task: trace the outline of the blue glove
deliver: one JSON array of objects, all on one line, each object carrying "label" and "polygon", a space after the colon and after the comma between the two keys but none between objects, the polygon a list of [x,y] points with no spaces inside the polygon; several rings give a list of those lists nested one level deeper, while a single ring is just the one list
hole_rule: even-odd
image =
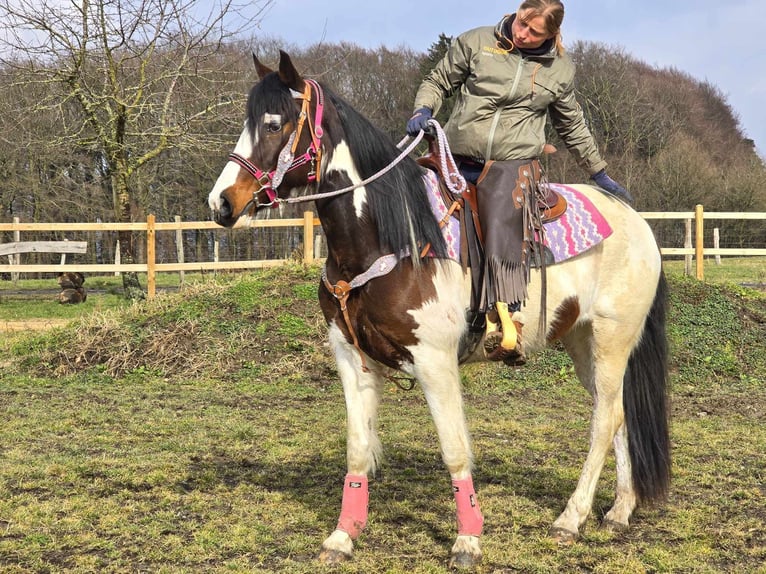
[{"label": "blue glove", "polygon": [[407,134],[411,136],[416,136],[420,131],[424,131],[428,126],[428,122],[432,117],[432,112],[430,109],[423,107],[416,110],[411,118],[407,121],[406,130]]},{"label": "blue glove", "polygon": [[591,176],[591,179],[600,187],[609,193],[617,197],[630,204],[633,204],[633,197],[627,190],[607,175],[604,169]]}]

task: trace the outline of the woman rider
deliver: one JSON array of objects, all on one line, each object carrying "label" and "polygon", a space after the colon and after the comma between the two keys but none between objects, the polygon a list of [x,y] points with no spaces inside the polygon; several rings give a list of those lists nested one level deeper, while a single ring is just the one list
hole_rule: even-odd
[{"label": "woman rider", "polygon": [[500,166],[523,189],[534,188],[540,178],[539,159],[545,144],[545,126],[547,118],[577,162],[601,188],[624,201],[633,202],[629,192],[606,174],[606,165],[586,124],[574,90],[575,66],[562,47],[560,28],[565,14],[561,0],[524,0],[515,14],[504,16],[497,25],[472,29],[457,37],[443,58],[423,81],[416,94],[413,115],[407,123],[407,134],[414,135],[425,128],[446,97],[456,95],[455,105],[444,130],[461,173],[471,183],[479,183],[478,195],[479,213],[484,239],[484,282],[480,310],[488,314],[485,350],[488,358],[521,365],[525,360],[520,338],[521,316],[516,314],[510,319],[508,310],[517,311],[525,298],[529,272],[528,249],[509,251],[508,234],[517,218],[511,192],[515,182],[498,175]]}]

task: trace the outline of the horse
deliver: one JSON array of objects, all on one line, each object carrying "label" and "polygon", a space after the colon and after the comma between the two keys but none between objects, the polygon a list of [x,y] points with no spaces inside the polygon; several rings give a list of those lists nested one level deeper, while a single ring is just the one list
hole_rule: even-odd
[{"label": "horse", "polygon": [[[444,237],[425,196],[424,170],[413,157],[403,157],[394,143],[347,102],[317,81],[300,76],[288,54],[281,52],[277,69],[271,69],[252,54],[258,78],[249,93],[245,127],[207,199],[215,222],[226,227],[246,226],[259,213],[286,201],[313,200],[326,238],[328,254],[319,284],[319,300],[344,393],[347,415],[346,472],[337,527],[323,542],[317,558],[327,564],[349,560],[368,517],[368,480],[381,462],[382,448],[377,431],[377,415],[382,384],[391,368],[413,377],[423,390],[439,438],[442,459],[450,474],[456,506],[457,536],[451,550],[450,567],[472,568],[482,560],[480,538],[484,524],[472,478],[473,455],[461,391],[458,353],[468,329],[471,272],[446,253]],[[606,217],[614,232],[602,242],[576,257],[547,267],[544,302],[540,269],[531,270],[524,314],[547,319],[529,322],[524,329],[524,348],[531,354],[559,340],[572,359],[577,377],[593,397],[589,448],[577,486],[549,532],[562,545],[576,541],[591,510],[598,478],[612,445],[616,462],[616,490],[614,503],[601,522],[609,530],[625,529],[637,504],[663,501],[669,489],[670,467],[665,320],[668,291],[657,244],[649,226],[630,206],[590,185],[573,185]],[[423,246],[430,246],[430,256],[422,257]],[[472,359],[481,359],[481,344]]]}]

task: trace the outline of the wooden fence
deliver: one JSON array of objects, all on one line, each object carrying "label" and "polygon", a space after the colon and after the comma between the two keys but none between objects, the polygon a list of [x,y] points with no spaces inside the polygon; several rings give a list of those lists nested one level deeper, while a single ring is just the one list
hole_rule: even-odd
[{"label": "wooden fence", "polygon": [[[183,262],[183,249],[178,249],[178,261],[174,263],[156,263],[156,231],[176,231],[176,245],[182,245],[181,234],[184,230],[224,230],[214,222],[206,221],[182,222],[179,217],[173,222],[156,222],[154,215],[149,215],[146,222],[126,223],[24,223],[17,220],[11,223],[0,223],[0,232],[13,232],[14,243],[21,241],[21,233],[48,232],[64,232],[133,231],[146,233],[146,259],[145,263],[121,264],[103,264],[71,263],[22,265],[18,253],[7,255],[12,262],[0,265],[0,273],[40,273],[74,271],[86,273],[139,272],[147,274],[147,291],[150,298],[155,294],[157,272],[171,272],[248,269],[270,267],[283,264],[287,259],[271,259],[232,261],[211,261]],[[766,220],[766,212],[715,212],[705,213],[702,206],[698,205],[693,212],[640,212],[645,219],[680,219],[686,222],[686,239],[684,247],[661,247],[661,255],[674,256],[683,255],[687,261],[687,268],[690,269],[692,258],[696,261],[696,278],[704,279],[704,256],[766,256],[766,237],[763,247],[738,249],[703,246],[705,220]],[[252,221],[250,227],[260,228],[289,227],[303,227],[303,261],[309,264],[317,259],[314,250],[315,227],[321,223],[311,212],[305,212],[303,218]],[[692,228],[694,239],[692,244]]]},{"label": "wooden fence", "polygon": [[766,220],[766,212],[704,212],[703,205],[696,205],[694,212],[639,212],[645,220],[664,220],[679,219],[685,221],[686,229],[684,247],[660,247],[661,255],[685,255],[687,274],[691,274],[690,270],[692,258],[695,262],[695,277],[700,280],[704,280],[704,256],[715,256],[719,262],[721,256],[766,256],[766,237],[761,237],[764,247],[754,248],[720,248],[717,243],[717,234],[713,234],[715,238],[713,246],[704,247],[704,220]]},{"label": "wooden fence", "polygon": [[[142,263],[123,264],[118,262],[107,264],[74,263],[66,264],[20,264],[20,255],[9,255],[13,262],[8,264],[0,264],[0,273],[57,273],[67,271],[79,271],[85,273],[102,273],[139,272],[147,274],[147,293],[150,299],[155,295],[156,285],[156,273],[161,272],[207,271],[214,270],[236,270],[271,267],[284,264],[285,259],[265,259],[257,260],[184,262],[182,248],[177,251],[178,261],[174,263],[156,263],[156,231],[176,231],[176,245],[182,245],[181,234],[184,230],[198,230],[203,229],[225,231],[213,221],[199,221],[183,222],[178,218],[173,222],[156,222],[154,215],[149,215],[146,222],[122,223],[24,223],[17,220],[12,223],[0,223],[0,232],[13,231],[15,244],[21,242],[21,232],[72,232],[125,231],[144,232],[146,236],[146,261]],[[314,228],[320,225],[319,219],[310,212],[305,212],[303,218],[255,221],[251,222],[250,227],[260,228],[281,227],[303,227],[303,261],[311,264],[314,260]]]}]

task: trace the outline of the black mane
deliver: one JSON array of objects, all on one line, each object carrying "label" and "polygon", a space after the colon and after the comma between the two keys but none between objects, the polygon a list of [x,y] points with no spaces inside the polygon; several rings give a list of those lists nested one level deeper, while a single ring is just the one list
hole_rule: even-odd
[{"label": "black mane", "polygon": [[[409,252],[416,257],[421,249],[429,244],[437,257],[447,257],[446,244],[428,201],[422,170],[412,158],[407,157],[384,175],[366,186],[369,211],[376,226],[381,247],[393,253]],[[390,165],[400,152],[390,138],[341,98],[322,85],[326,97],[335,107],[341,120],[346,139],[352,158],[361,177],[365,179]],[[256,120],[266,113],[279,113],[287,120],[297,122],[298,110],[289,88],[282,83],[276,73],[269,73],[251,91],[248,101],[248,124],[253,134],[257,128]]]},{"label": "black mane", "polygon": [[[446,257],[446,248],[443,236],[427,198],[422,168],[411,158],[407,157],[384,175],[366,186],[369,209],[377,227],[380,244],[395,253],[400,253],[406,250],[418,251],[429,243],[437,257]],[[362,179],[366,178],[390,165],[401,152],[388,136],[341,98],[327,89],[326,95],[336,108],[342,123],[350,152]]]}]

